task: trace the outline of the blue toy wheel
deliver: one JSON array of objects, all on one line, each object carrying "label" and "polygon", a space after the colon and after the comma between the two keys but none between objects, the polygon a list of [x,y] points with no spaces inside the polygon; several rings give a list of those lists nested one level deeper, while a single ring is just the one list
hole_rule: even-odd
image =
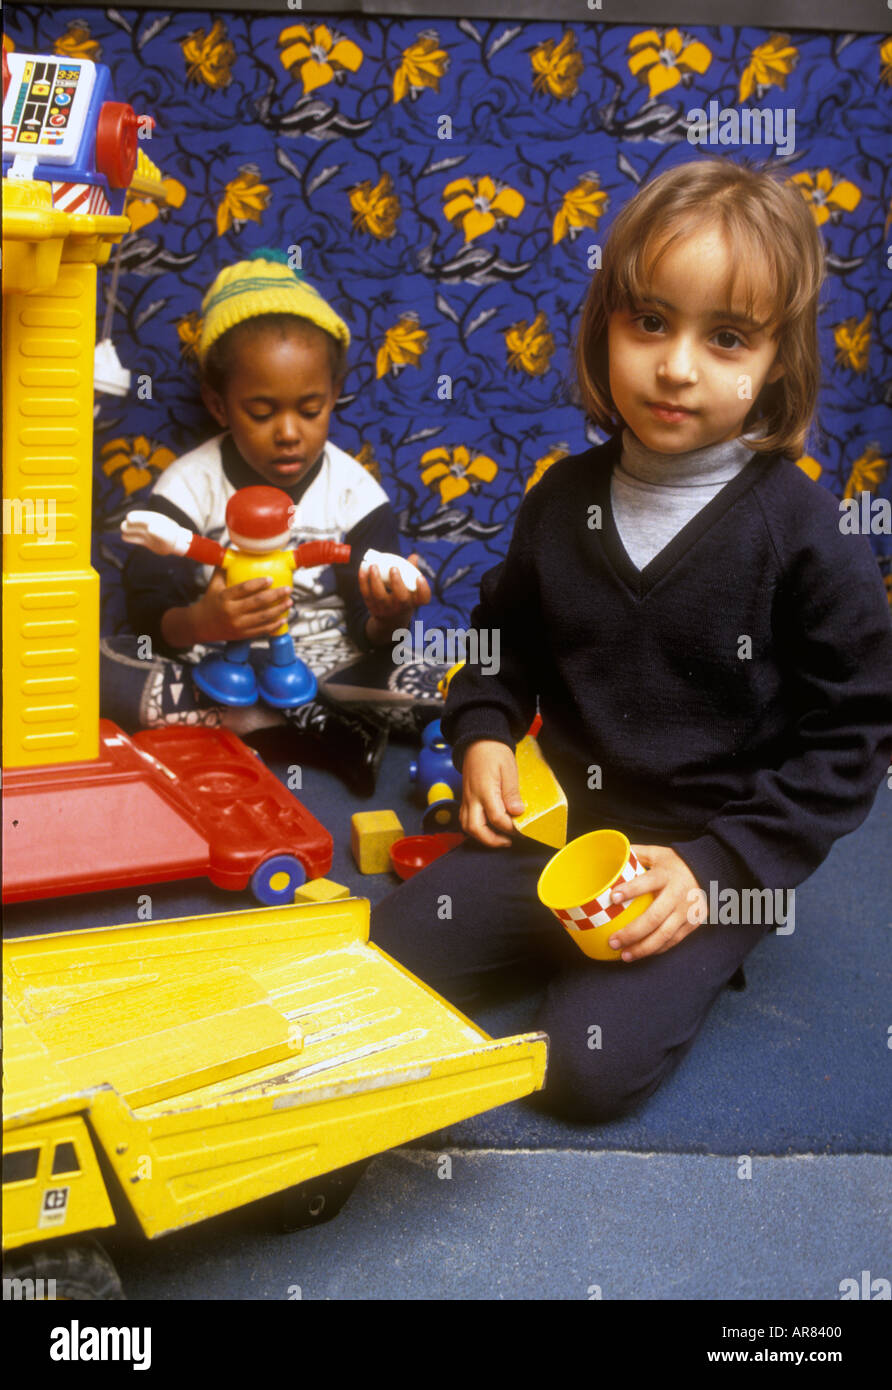
[{"label": "blue toy wheel", "polygon": [[272,856],[261,864],[255,871],[250,881],[250,889],[254,896],[262,905],[281,906],[293,904],[294,891],[306,882],[306,873],[304,867],[294,856],[282,854]]}]

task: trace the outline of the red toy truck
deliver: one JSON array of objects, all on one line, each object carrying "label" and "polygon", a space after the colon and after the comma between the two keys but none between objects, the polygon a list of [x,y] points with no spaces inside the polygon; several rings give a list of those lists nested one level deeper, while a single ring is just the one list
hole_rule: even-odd
[{"label": "red toy truck", "polygon": [[47,768],[13,768],[4,771],[3,822],[3,900],[11,902],[206,875],[218,887],[239,891],[249,887],[259,902],[268,906],[292,904],[295,889],[308,879],[324,876],[331,866],[333,838],[236,736],[223,729],[183,726],[152,729],[130,737],[108,720],[100,720],[100,757]]}]

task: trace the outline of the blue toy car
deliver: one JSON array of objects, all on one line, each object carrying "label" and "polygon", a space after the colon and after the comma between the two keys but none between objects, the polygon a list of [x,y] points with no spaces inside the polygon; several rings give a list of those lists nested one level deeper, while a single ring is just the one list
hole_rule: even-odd
[{"label": "blue toy car", "polygon": [[462,783],[461,776],[453,766],[451,748],[443,738],[440,720],[435,718],[422,732],[422,747],[417,760],[410,765],[409,775],[419,801],[426,807],[421,825],[425,834],[459,829],[459,811]]}]

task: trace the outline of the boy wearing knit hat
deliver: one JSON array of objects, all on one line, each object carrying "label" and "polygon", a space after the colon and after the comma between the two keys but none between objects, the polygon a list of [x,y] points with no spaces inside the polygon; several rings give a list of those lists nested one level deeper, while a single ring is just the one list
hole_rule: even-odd
[{"label": "boy wearing knit hat", "polygon": [[[359,572],[359,562],[368,548],[399,554],[399,536],[395,517],[384,490],[360,464],[328,439],[328,424],[345,376],[349,328],[316,289],[277,252],[264,251],[220,272],[204,298],[199,354],[202,398],[223,432],[173,462],[158,479],[146,504],[194,532],[226,544],[225,505],[237,489],[266,481],[287,493],[293,503],[293,541],[332,540],[349,543],[354,557],[349,565],[296,570],[290,591],[260,577],[228,588],[220,571],[138,549],[128,559],[124,574],[129,619],[136,635],[150,638],[155,658],[148,662],[129,655],[126,639],[106,639],[102,644],[102,712],[126,728],[168,722],[224,722],[241,734],[280,720],[261,705],[247,712],[215,708],[184,679],[180,662],[195,662],[212,642],[264,639],[287,621],[301,658],[320,676],[362,651],[389,644],[394,628],[410,626],[415,608],[431,598],[424,579],[410,592],[395,569],[383,577],[375,567]],[[322,740],[328,761],[339,762],[354,792],[370,794],[386,735],[377,723],[335,708],[323,699],[286,713],[292,755],[311,761]]]}]

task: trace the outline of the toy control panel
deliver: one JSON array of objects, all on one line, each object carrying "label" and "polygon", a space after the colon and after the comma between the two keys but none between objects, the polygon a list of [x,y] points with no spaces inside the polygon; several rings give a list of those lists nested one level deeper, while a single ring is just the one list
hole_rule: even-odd
[{"label": "toy control panel", "polygon": [[112,95],[110,69],[89,60],[20,53],[4,54],[2,131],[3,141],[3,176],[51,182],[54,207],[65,211],[101,214],[122,212],[126,190],[136,169],[140,128],[151,131],[151,118],[138,116],[130,105],[107,99]]}]

